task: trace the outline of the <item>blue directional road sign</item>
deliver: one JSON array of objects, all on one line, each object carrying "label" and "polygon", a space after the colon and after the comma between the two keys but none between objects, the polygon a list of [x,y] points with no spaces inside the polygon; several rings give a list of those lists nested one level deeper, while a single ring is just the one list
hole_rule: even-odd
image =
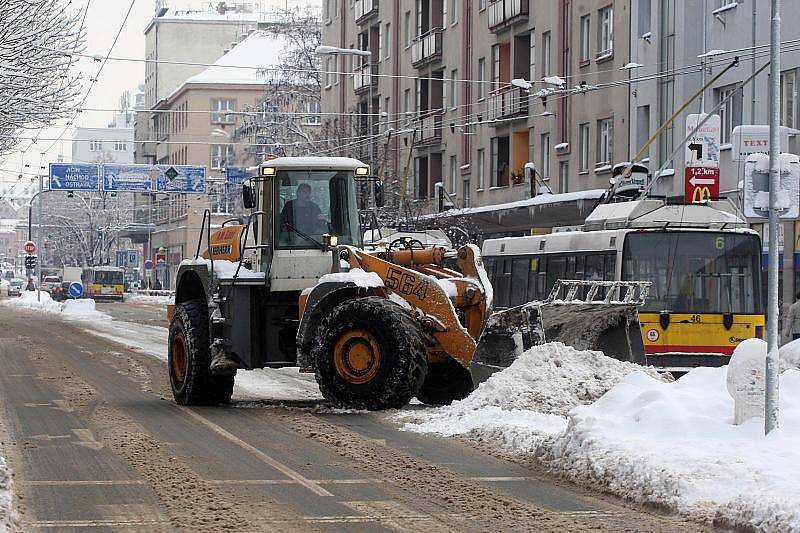
[{"label": "blue directional road sign", "polygon": [[[173,192],[191,194],[203,194],[207,191],[205,187],[206,181],[206,167],[202,166],[176,165],[159,165],[158,167],[161,172],[157,181],[157,192]],[[173,179],[169,179],[166,175],[170,169],[175,169],[178,175]]]},{"label": "blue directional road sign", "polygon": [[66,190],[70,191],[81,190],[99,190],[100,186],[100,169],[99,165],[93,164],[74,164],[50,163],[50,190]]},{"label": "blue directional road sign", "polygon": [[226,183],[229,191],[241,189],[242,184],[249,178],[248,173],[246,168],[238,167],[230,167],[226,169]]},{"label": "blue directional road sign", "polygon": [[152,192],[153,179],[151,176],[153,169],[153,165],[115,164],[104,164],[102,173],[103,175],[103,191]]},{"label": "blue directional road sign", "polygon": [[84,288],[80,282],[74,282],[70,284],[68,291],[69,296],[73,298],[79,298],[82,296]]}]

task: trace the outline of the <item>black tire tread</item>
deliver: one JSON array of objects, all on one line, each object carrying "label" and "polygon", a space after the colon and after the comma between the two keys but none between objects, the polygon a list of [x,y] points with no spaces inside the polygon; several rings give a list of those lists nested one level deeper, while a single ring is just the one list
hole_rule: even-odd
[{"label": "black tire tread", "polygon": [[[417,394],[424,380],[427,369],[427,348],[424,335],[418,322],[399,305],[385,298],[372,296],[347,301],[337,306],[323,320],[319,327],[319,335],[311,353],[315,368],[315,375],[323,397],[334,403],[357,409],[378,410],[403,407]],[[366,394],[355,394],[336,380],[331,354],[333,346],[342,332],[356,327],[366,328],[390,338],[390,345],[400,360],[397,368],[386,377],[383,383],[372,386],[373,390]],[[367,317],[364,322],[359,322],[363,317]]]},{"label": "black tire tread", "polygon": [[[200,299],[177,304],[170,328],[170,348],[172,344],[173,328],[177,327],[175,323],[179,319],[183,324],[185,337],[187,342],[188,361],[187,370],[190,375],[187,379],[186,390],[178,391],[172,381],[173,394],[177,403],[184,405],[202,405],[207,406],[228,403],[231,398],[235,380],[234,376],[216,376],[211,373],[210,367],[211,359],[208,314],[206,302]],[[169,370],[171,374],[171,364]]]},{"label": "black tire tread", "polygon": [[454,359],[448,359],[445,363],[429,364],[425,381],[417,394],[417,398],[423,403],[430,405],[450,405],[453,401],[465,399],[474,389],[470,372]]}]

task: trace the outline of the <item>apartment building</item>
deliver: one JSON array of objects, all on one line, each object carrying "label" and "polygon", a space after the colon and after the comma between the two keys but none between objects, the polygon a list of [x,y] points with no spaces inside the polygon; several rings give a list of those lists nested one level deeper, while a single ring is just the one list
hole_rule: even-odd
[{"label": "apartment building", "polygon": [[[458,207],[491,205],[525,199],[541,191],[566,192],[607,187],[613,163],[625,159],[628,153],[628,93],[626,85],[608,85],[627,78],[627,72],[618,70],[629,63],[630,2],[578,0],[417,0],[407,3],[376,0],[327,0],[323,7],[323,43],[337,47],[370,50],[370,59],[345,55],[325,56],[322,61],[323,79],[322,112],[356,112],[356,132],[366,133],[365,123],[372,122],[373,140],[345,145],[342,151],[382,164],[387,182],[397,181],[406,200],[423,213],[437,210],[437,184],[441,184],[449,202]],[[538,175],[532,182],[524,167],[532,162]],[[347,121],[347,117],[328,116],[326,121]]]}]

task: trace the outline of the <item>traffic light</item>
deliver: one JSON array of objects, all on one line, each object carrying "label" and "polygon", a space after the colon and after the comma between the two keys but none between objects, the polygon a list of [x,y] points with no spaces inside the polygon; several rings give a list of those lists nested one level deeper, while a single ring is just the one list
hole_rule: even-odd
[{"label": "traffic light", "polygon": [[28,255],[26,256],[25,257],[25,268],[28,270],[33,270],[36,268],[36,264],[37,256],[33,255]]},{"label": "traffic light", "polygon": [[74,192],[72,191],[67,191],[67,198],[74,198]]},{"label": "traffic light", "polygon": [[111,191],[110,196],[113,197],[117,197],[117,191]]}]

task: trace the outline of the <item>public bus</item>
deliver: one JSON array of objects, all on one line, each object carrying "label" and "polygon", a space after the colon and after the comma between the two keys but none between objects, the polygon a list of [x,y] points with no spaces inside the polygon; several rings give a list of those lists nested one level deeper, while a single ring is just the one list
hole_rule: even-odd
[{"label": "public bus", "polygon": [[711,206],[664,206],[661,210],[611,204],[602,207],[605,214],[617,212],[613,222],[590,216],[583,231],[553,233],[545,235],[486,240],[483,245],[483,258],[494,287],[494,304],[496,308],[512,307],[530,301],[547,299],[556,279],[649,281],[653,284],[639,314],[648,365],[680,372],[698,366],[720,366],[727,363],[735,347],[746,338],[763,337],[765,321],[763,310],[761,274],[761,243],[757,233],[747,228],[742,219],[733,219],[731,213],[709,213]]},{"label": "public bus", "polygon": [[107,266],[85,267],[82,274],[82,282],[84,286],[84,296],[88,298],[98,299],[123,300],[124,296],[124,269],[119,267]]}]

